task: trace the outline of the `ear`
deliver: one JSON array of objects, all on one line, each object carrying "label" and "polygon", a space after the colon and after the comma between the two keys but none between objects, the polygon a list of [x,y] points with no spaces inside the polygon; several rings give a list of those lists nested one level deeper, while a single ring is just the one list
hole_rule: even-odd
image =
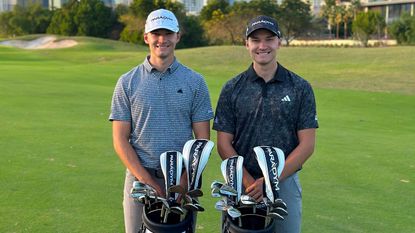
[{"label": "ear", "polygon": [[148,39],[148,33],[144,33],[143,37],[144,39],[145,44],[149,44]]},{"label": "ear", "polygon": [[249,49],[249,44],[248,39],[249,39],[248,37],[245,41],[245,45],[246,49]]},{"label": "ear", "polygon": [[181,33],[179,32],[176,33],[177,37],[177,43],[180,41],[181,37]]}]

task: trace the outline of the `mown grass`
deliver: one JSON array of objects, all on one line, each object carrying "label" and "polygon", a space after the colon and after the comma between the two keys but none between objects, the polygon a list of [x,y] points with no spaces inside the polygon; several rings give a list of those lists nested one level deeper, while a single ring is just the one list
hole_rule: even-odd
[{"label": "mown grass", "polygon": [[[107,120],[114,85],[120,75],[144,60],[148,49],[118,42],[87,38],[74,38],[81,43],[73,48],[54,50],[39,50],[33,51],[0,47],[0,141],[0,216],[0,232],[123,232],[122,205],[122,189],[124,169],[112,148],[110,124]],[[316,151],[301,172],[304,206],[303,232],[412,232],[414,216],[415,170],[413,142],[415,138],[415,96],[414,47],[390,47],[386,48],[282,48],[278,56],[282,64],[310,81],[315,90],[320,124],[318,131]],[[230,78],[247,68],[251,61],[244,47],[233,46],[178,50],[176,54],[180,61],[204,75],[208,83],[214,107],[222,85]],[[214,151],[205,171],[204,196],[201,200],[207,211],[198,216],[198,232],[219,232],[220,215],[213,207],[216,200],[209,197],[208,184],[215,179],[222,180],[219,169],[220,159]],[[216,141],[214,131],[211,138]]]}]

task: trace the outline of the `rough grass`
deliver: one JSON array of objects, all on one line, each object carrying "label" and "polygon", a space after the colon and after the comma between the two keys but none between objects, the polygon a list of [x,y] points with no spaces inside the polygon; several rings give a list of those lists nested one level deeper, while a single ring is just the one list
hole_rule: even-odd
[{"label": "rough grass", "polygon": [[[113,88],[118,77],[145,58],[148,49],[118,42],[87,38],[75,38],[81,44],[71,49],[30,51],[5,47],[0,47],[0,141],[0,217],[0,232],[123,232],[122,205],[122,187],[124,170],[112,148],[110,124],[107,120]],[[413,142],[415,138],[415,75],[413,71],[415,47],[391,47],[387,48],[282,48],[278,56],[282,64],[310,81],[315,90],[320,124],[315,154],[307,163],[301,173],[304,197],[303,232],[413,232],[413,223],[415,168]],[[244,47],[225,46],[178,50],[176,55],[180,61],[204,75],[208,83],[213,105],[215,105],[222,85],[230,78],[247,68],[251,61]],[[207,211],[198,215],[198,232],[219,232],[220,214],[214,210],[215,199],[209,197],[208,184],[215,179],[222,180],[219,169],[220,159],[214,151],[204,174],[204,191],[206,195],[201,200]]]}]

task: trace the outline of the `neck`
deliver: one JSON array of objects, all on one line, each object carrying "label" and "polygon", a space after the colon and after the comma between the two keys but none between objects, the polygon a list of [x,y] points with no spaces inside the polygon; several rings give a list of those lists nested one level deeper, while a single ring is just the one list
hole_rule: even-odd
[{"label": "neck", "polygon": [[166,71],[169,66],[174,62],[174,56],[170,56],[165,58],[161,58],[156,56],[152,56],[150,55],[149,61],[152,66],[157,70],[162,73]]},{"label": "neck", "polygon": [[265,65],[261,65],[257,63],[255,63],[254,62],[253,67],[258,76],[262,78],[266,82],[270,81],[275,75],[276,72],[278,67],[278,63],[276,62],[274,63],[270,63]]}]

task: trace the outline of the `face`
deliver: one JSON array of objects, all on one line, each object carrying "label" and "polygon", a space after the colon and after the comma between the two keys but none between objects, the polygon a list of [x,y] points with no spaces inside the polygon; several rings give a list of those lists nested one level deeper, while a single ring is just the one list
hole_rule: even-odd
[{"label": "face", "polygon": [[180,41],[180,37],[179,33],[176,33],[169,30],[163,29],[158,29],[151,32],[144,34],[144,39],[145,43],[149,45],[150,52],[150,56],[153,57],[153,56],[162,59],[170,58],[174,56],[174,51],[176,44]]},{"label": "face", "polygon": [[249,52],[253,62],[259,65],[265,65],[273,63],[276,63],[276,57],[277,51],[280,46],[280,41],[278,37],[270,31],[263,29],[259,29],[250,34],[250,35],[246,41],[246,47]]}]

